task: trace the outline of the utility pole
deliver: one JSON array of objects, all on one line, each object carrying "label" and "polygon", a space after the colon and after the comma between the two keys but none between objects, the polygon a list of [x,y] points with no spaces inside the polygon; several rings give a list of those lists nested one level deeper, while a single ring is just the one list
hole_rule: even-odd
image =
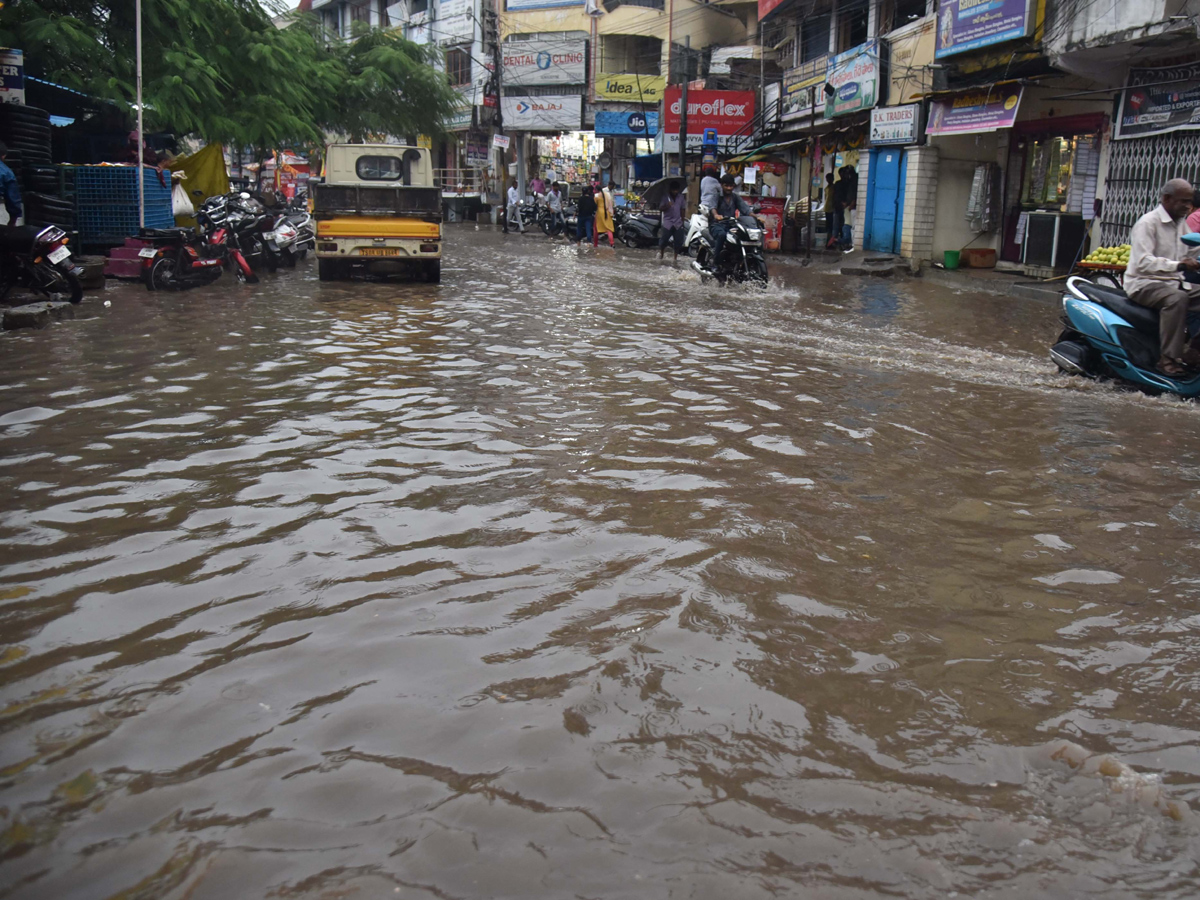
[{"label": "utility pole", "polygon": [[[806,192],[808,199],[808,219],[806,265],[811,263],[816,223],[813,207],[813,184],[816,177],[816,170],[819,139],[815,132],[816,106],[816,86],[809,88],[811,113],[810,118],[810,139],[811,143],[810,154],[811,158],[810,170]],[[829,203],[829,198],[825,197],[825,203]]]},{"label": "utility pole", "polygon": [[[486,36],[490,35],[493,51],[493,81],[496,97],[496,133],[503,135],[504,131],[502,104],[502,53],[500,44],[498,14],[493,3],[485,10],[489,26]],[[507,217],[507,177],[506,152],[503,148],[492,146],[493,159],[498,159],[498,168],[499,202]]]},{"label": "utility pole", "polygon": [[679,161],[680,176],[686,179],[686,146],[688,102],[688,84],[685,58],[684,63],[685,67],[682,76],[681,102],[679,136]]}]

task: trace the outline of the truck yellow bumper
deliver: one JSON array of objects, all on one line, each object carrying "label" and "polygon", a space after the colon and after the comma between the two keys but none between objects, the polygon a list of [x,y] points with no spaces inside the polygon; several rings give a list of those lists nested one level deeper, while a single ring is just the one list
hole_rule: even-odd
[{"label": "truck yellow bumper", "polygon": [[317,238],[351,238],[362,239],[385,238],[405,238],[423,240],[436,240],[440,238],[440,224],[436,222],[429,222],[418,219],[390,217],[344,217],[317,220]]}]

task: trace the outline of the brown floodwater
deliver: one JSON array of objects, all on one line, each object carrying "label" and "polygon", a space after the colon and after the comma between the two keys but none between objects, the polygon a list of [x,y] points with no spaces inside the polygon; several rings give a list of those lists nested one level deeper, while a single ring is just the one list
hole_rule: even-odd
[{"label": "brown floodwater", "polygon": [[7,898],[376,898],[1194,898],[1200,886],[1200,406],[1058,377],[1044,351],[1058,330],[1054,305],[920,281],[856,280],[789,267],[765,294],[718,290],[644,252],[597,250],[452,226],[442,285],[319,282],[310,263],[247,288],[228,282],[174,296],[113,283],[72,322],[0,337],[5,383],[0,395],[0,896]]}]

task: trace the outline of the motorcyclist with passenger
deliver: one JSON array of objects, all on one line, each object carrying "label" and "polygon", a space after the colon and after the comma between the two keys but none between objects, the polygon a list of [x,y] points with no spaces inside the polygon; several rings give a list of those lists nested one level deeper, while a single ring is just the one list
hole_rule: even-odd
[{"label": "motorcyclist with passenger", "polygon": [[753,216],[753,211],[749,204],[735,191],[736,179],[728,173],[720,178],[722,192],[715,205],[710,212],[711,224],[709,230],[712,236],[714,248],[706,274],[712,274],[720,270],[722,260],[727,250],[727,236],[734,220],[742,215]]}]

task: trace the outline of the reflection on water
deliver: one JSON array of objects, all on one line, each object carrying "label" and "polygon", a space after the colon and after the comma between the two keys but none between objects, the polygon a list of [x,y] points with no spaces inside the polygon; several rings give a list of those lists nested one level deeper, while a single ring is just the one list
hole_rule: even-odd
[{"label": "reflection on water", "polygon": [[919,282],[868,285],[794,269],[763,295],[699,287],[693,274],[630,251],[589,250],[455,228],[442,285],[320,284],[309,270],[174,296],[112,286],[113,307],[42,333],[5,336],[0,595],[4,741],[0,753],[0,882],[6,897],[735,897],[1192,896],[1196,894],[1200,623],[1200,467],[1195,406],[1057,378],[1043,357],[1055,312],[1027,301],[966,295]]}]

